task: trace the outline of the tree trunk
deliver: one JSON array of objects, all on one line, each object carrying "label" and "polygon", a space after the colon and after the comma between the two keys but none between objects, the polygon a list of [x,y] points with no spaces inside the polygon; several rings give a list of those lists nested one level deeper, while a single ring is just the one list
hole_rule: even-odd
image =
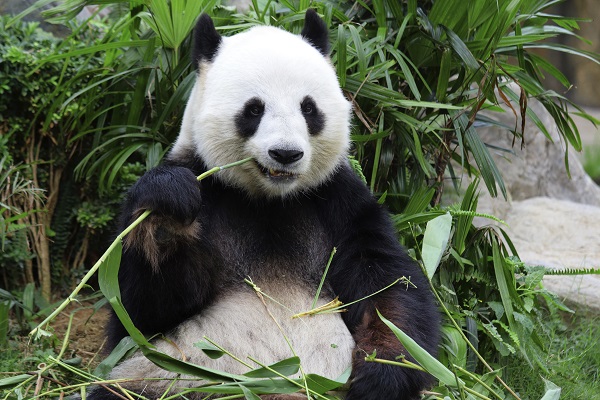
[{"label": "tree trunk", "polygon": [[[56,168],[50,164],[47,182],[47,200],[45,206],[40,198],[36,198],[32,205],[32,209],[41,210],[30,215],[31,222],[29,231],[31,235],[33,248],[37,258],[38,277],[42,295],[45,299],[50,300],[52,295],[51,284],[52,277],[50,251],[50,238],[46,235],[50,228],[53,214],[56,207],[61,178],[64,168],[60,167]],[[37,162],[39,162],[39,155],[43,140],[41,138],[36,147],[35,133],[29,139],[28,161],[32,167],[32,180],[36,188],[40,187],[37,170]]]}]

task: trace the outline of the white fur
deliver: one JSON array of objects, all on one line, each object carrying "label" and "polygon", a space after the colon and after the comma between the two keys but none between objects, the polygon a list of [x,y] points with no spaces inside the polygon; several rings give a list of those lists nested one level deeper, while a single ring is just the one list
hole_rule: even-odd
[{"label": "white fur", "polygon": [[[214,361],[193,345],[206,336],[239,358],[258,369],[249,356],[269,365],[298,354],[304,373],[314,373],[334,379],[340,376],[351,364],[351,356],[355,343],[339,314],[324,314],[292,319],[293,314],[311,309],[313,291],[279,283],[271,286],[260,285],[263,292],[276,299],[287,298],[285,307],[265,298],[266,306],[252,290],[247,288],[225,295],[202,313],[181,324],[167,337],[171,342],[159,339],[153,341],[158,350],[178,359],[185,357],[187,361],[206,367],[241,375],[251,369],[226,355]],[[165,380],[135,381],[122,385],[132,390],[141,391],[149,384],[155,393],[164,393],[177,375],[154,365],[139,352],[115,367],[110,376],[114,378],[125,377],[133,379],[160,378]],[[199,386],[203,381],[180,377],[184,379],[177,382],[174,389]],[[284,334],[289,338],[292,348],[285,341]],[[275,320],[282,326],[280,332]],[[327,302],[321,299],[318,306]]]},{"label": "white fur", "polygon": [[[181,131],[170,156],[176,158],[191,150],[202,157],[209,167],[224,165],[248,157],[253,157],[263,166],[299,174],[297,179],[284,183],[275,182],[264,175],[254,163],[247,163],[240,167],[221,172],[218,177],[228,183],[242,188],[254,195],[284,196],[298,190],[314,187],[329,178],[346,154],[349,146],[349,118],[351,107],[341,92],[335,73],[329,61],[301,37],[274,27],[256,27],[246,32],[224,38],[213,62],[202,64],[185,112]],[[265,102],[265,111],[257,132],[246,140],[237,134],[234,118],[246,101],[256,96]],[[325,127],[318,135],[310,136],[299,105],[306,96],[311,96],[325,117]],[[279,165],[266,153],[272,147],[303,150],[303,158],[290,166]]]}]

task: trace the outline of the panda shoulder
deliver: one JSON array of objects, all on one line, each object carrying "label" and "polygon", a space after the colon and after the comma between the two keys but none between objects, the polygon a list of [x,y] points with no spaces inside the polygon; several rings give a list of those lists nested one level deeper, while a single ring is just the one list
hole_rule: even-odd
[{"label": "panda shoulder", "polygon": [[376,205],[376,201],[368,187],[361,178],[351,166],[348,160],[344,160],[338,167],[327,182],[321,188],[318,194],[319,198],[325,199],[329,209],[357,210],[369,204]]},{"label": "panda shoulder", "polygon": [[204,172],[208,169],[203,160],[192,150],[184,150],[176,153],[171,151],[163,161],[163,164],[167,166],[178,166],[187,168],[193,171],[197,175],[198,175]]}]

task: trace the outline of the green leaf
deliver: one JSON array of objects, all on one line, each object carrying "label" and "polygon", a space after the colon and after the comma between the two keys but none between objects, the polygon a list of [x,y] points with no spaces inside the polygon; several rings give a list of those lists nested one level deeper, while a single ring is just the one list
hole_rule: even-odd
[{"label": "green leaf", "polygon": [[339,24],[337,30],[337,59],[336,68],[339,81],[341,87],[345,86],[346,82],[347,58],[347,43],[345,29],[343,24]]},{"label": "green leaf", "polygon": [[377,311],[380,318],[392,331],[404,347],[413,358],[428,372],[445,384],[451,387],[457,387],[457,384],[463,386],[464,382],[455,376],[455,374],[447,368],[435,358],[432,356],[399,328],[395,326],[392,322],[386,319]]},{"label": "green leaf", "polygon": [[280,361],[267,367],[262,367],[248,372],[244,374],[246,376],[250,378],[267,378],[280,376],[278,374],[282,375],[287,376],[295,374],[299,371],[300,365],[300,359],[297,357],[290,357],[290,358]]},{"label": "green leaf", "polygon": [[100,289],[106,298],[110,299],[113,298],[120,298],[120,290],[118,278],[118,272],[120,265],[122,250],[123,249],[121,240],[117,238],[113,247],[108,249],[105,258],[99,267],[98,278]]},{"label": "green leaf", "polygon": [[464,368],[467,362],[467,344],[463,337],[463,333],[459,331],[459,330],[452,326],[445,326],[442,328],[445,341],[444,347],[448,353],[452,355],[451,363],[458,365]]},{"label": "green leaf", "polygon": [[0,348],[2,348],[6,343],[8,337],[9,321],[9,317],[10,303],[7,301],[0,301]]},{"label": "green leaf", "polygon": [[541,400],[558,400],[560,399],[561,389],[560,387],[550,381],[546,379],[542,378],[544,380],[545,388],[545,393]]},{"label": "green leaf", "polygon": [[511,294],[509,290],[509,283],[506,274],[510,272],[505,270],[505,262],[501,255],[499,245],[497,241],[493,239],[492,243],[493,259],[493,263],[496,280],[501,299],[509,324],[513,329],[514,318]]},{"label": "green leaf", "polygon": [[262,379],[246,380],[242,382],[230,382],[222,384],[201,387],[197,391],[209,393],[236,394],[240,393],[240,384],[254,393],[267,394],[280,394],[293,393],[298,391],[303,387],[304,382],[301,380],[293,380],[270,378],[272,379]]},{"label": "green leaf", "polygon": [[466,145],[470,149],[474,159],[478,167],[484,182],[490,194],[495,197],[497,193],[496,185],[498,185],[502,194],[506,199],[506,189],[500,172],[496,164],[489,153],[487,148],[473,127],[467,128],[468,124],[466,115],[463,114],[456,118],[462,129],[467,129],[464,132],[464,140]]},{"label": "green leaf", "polygon": [[109,248],[105,254],[103,255],[104,259],[100,261],[98,273],[98,280],[101,291],[108,300],[119,319],[128,333],[137,344],[141,346],[152,346],[140,331],[136,328],[121,301],[120,291],[118,277],[118,272],[120,265],[122,250],[122,242],[118,237]]},{"label": "green leaf", "polygon": [[329,391],[335,390],[339,388],[345,384],[348,380],[350,375],[350,369],[348,369],[339,377],[335,381],[318,375],[313,374],[309,374],[305,375],[306,382],[309,389],[319,394],[323,394]]},{"label": "green leaf", "polygon": [[240,387],[243,393],[246,400],[260,400],[260,397],[255,394],[243,385],[239,384]]},{"label": "green leaf", "polygon": [[466,250],[466,241],[471,228],[475,213],[477,209],[478,198],[476,191],[479,180],[475,180],[470,183],[463,197],[460,209],[468,213],[460,215],[456,218],[455,227],[455,231],[453,239],[453,244],[460,255]]},{"label": "green leaf", "polygon": [[213,359],[217,359],[222,357],[225,353],[225,352],[214,345],[204,340],[193,344],[193,346],[198,348],[202,350],[209,358]]},{"label": "green leaf", "polygon": [[227,373],[210,368],[200,366],[180,360],[174,358],[162,353],[153,350],[146,346],[140,346],[143,353],[148,359],[158,366],[168,371],[193,376],[211,381],[240,382],[244,382],[249,380],[245,376]]},{"label": "green leaf", "polygon": [[430,212],[414,214],[401,214],[393,216],[392,219],[397,230],[401,231],[409,228],[411,224],[421,224],[426,222],[440,215],[446,214],[442,211],[432,211]]},{"label": "green leaf", "polygon": [[357,28],[352,25],[348,25],[348,30],[349,29],[356,53],[356,57],[358,62],[358,74],[359,80],[363,81],[366,77],[368,71],[367,66],[367,56],[366,56],[361,38]]},{"label": "green leaf", "polygon": [[446,93],[450,76],[452,56],[452,53],[447,49],[443,50],[441,59],[440,66],[439,74],[437,79],[436,98],[440,101],[445,101],[446,97]]},{"label": "green leaf", "polygon": [[462,60],[467,68],[468,68],[472,71],[476,71],[480,67],[479,64],[471,52],[459,36],[455,34],[452,30],[446,27],[443,27],[448,37],[449,43],[451,47],[454,51]]},{"label": "green leaf", "polygon": [[446,249],[449,240],[452,223],[452,216],[448,213],[437,217],[427,223],[423,239],[422,252],[422,259],[429,279],[432,279],[443,255]]},{"label": "green leaf", "polygon": [[22,383],[28,380],[28,379],[32,379],[35,378],[31,375],[27,374],[21,374],[17,375],[1,379],[0,380],[0,388],[8,389],[9,388]]},{"label": "green leaf", "polygon": [[134,349],[137,348],[137,344],[133,341],[131,337],[127,336],[122,339],[115,348],[111,351],[110,355],[103,360],[96,368],[92,375],[103,378],[107,378],[110,372],[118,362],[122,360],[126,355],[128,353]]},{"label": "green leaf", "polygon": [[146,40],[134,40],[136,41],[113,42],[102,44],[97,45],[90,47],[86,47],[68,52],[69,53],[60,53],[43,59],[42,63],[36,66],[35,70],[31,71],[32,74],[38,71],[44,64],[66,58],[74,57],[88,54],[92,53],[103,52],[112,49],[120,49],[134,47],[144,47],[148,44]]}]

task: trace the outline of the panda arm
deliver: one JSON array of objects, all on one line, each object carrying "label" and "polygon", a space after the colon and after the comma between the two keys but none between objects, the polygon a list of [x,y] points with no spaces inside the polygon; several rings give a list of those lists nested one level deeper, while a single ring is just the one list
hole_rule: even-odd
[{"label": "panda arm", "polygon": [[[119,282],[123,303],[137,328],[146,334],[164,333],[197,312],[210,297],[213,278],[210,266],[211,258],[206,256],[202,234],[201,197],[200,186],[191,170],[181,166],[165,164],[147,172],[129,191],[121,215],[121,229],[125,228],[146,209],[152,210],[152,214],[124,238],[124,249],[119,272]],[[110,344],[114,346],[127,333],[114,314],[108,330]]]},{"label": "panda arm", "polygon": [[418,393],[431,383],[430,376],[417,370],[364,361],[365,357],[376,351],[377,357],[392,360],[402,354],[409,355],[389,328],[378,317],[377,310],[411,337],[435,357],[439,336],[439,314],[427,281],[418,265],[410,258],[399,244],[388,214],[374,199],[368,190],[349,168],[345,168],[336,175],[329,189],[333,191],[326,198],[328,222],[337,251],[332,263],[329,278],[332,288],[342,302],[347,303],[367,296],[389,285],[396,280],[403,277],[410,280],[410,284],[400,282],[373,297],[350,306],[343,317],[356,342],[351,387],[346,400],[365,399],[409,399],[418,398]]}]

